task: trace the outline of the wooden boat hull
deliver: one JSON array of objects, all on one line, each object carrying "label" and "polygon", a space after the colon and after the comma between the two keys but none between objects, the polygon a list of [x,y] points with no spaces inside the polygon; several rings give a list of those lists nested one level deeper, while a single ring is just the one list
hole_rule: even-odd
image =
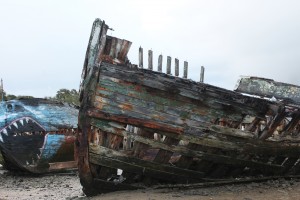
[{"label": "wooden boat hull", "polygon": [[66,105],[61,103],[48,100],[33,98],[35,99],[27,99],[6,101],[1,103],[1,111],[3,120],[0,125],[0,149],[4,158],[6,168],[13,170],[19,170],[34,173],[42,173],[63,170],[69,168],[76,168],[76,163],[74,159],[74,144],[77,127],[77,121],[78,109],[72,106]]},{"label": "wooden boat hull", "polygon": [[[254,176],[262,174],[266,176],[274,175],[295,174],[299,173],[299,155],[300,145],[298,139],[290,137],[297,135],[299,131],[298,105],[288,105],[281,102],[258,98],[206,84],[138,67],[127,60],[126,55],[130,46],[130,42],[105,35],[108,27],[102,20],[96,20],[93,26],[82,76],[81,91],[81,107],[79,113],[79,130],[76,143],[76,156],[78,160],[79,174],[83,189],[87,195],[125,189],[135,189],[163,183],[170,184],[203,182],[213,179],[222,179],[230,177],[239,177]],[[287,124],[282,123],[288,118]]]}]

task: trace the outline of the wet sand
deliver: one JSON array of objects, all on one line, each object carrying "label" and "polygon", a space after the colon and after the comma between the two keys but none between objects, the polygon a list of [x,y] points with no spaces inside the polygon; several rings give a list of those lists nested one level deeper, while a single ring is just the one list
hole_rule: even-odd
[{"label": "wet sand", "polygon": [[120,199],[133,200],[169,200],[173,199],[177,200],[194,200],[198,199],[209,200],[262,200],[270,199],[281,200],[296,200],[300,199],[300,179],[290,180],[275,180],[259,183],[253,183],[237,185],[230,185],[215,187],[184,190],[178,189],[162,189],[158,190],[148,189],[132,191],[122,191],[104,194],[93,197],[87,197],[83,194],[77,173],[78,172],[55,174],[49,174],[38,176],[32,176],[12,173],[2,169],[0,172],[0,199],[14,200],[29,199],[35,200],[38,199],[80,199],[103,200],[116,200]]}]

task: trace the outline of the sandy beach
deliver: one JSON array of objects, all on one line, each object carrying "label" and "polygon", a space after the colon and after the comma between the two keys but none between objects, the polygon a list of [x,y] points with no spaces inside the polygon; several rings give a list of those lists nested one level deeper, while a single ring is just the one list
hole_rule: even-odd
[{"label": "sandy beach", "polygon": [[120,199],[133,200],[169,200],[173,199],[184,200],[194,200],[198,199],[209,200],[262,200],[268,199],[279,200],[295,200],[300,199],[300,179],[290,180],[281,179],[279,180],[274,180],[258,183],[252,183],[236,185],[228,185],[216,187],[191,189],[184,190],[182,189],[147,189],[132,191],[121,191],[99,195],[92,197],[86,197],[82,191],[77,172],[54,174],[48,174],[36,176],[12,173],[2,169],[0,171],[0,199],[10,200],[33,199],[31,200],[42,199],[76,199],[107,200],[116,200]]}]

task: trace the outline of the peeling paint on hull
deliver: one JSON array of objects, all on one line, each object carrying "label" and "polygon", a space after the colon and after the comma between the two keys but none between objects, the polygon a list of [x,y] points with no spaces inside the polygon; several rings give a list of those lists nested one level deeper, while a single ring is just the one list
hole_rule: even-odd
[{"label": "peeling paint on hull", "polygon": [[[300,161],[299,157],[300,145],[298,137],[300,116],[298,103],[287,103],[278,99],[272,100],[259,97],[252,94],[244,95],[245,91],[241,92],[228,90],[200,82],[188,80],[186,75],[182,78],[178,77],[178,72],[173,76],[168,72],[164,73],[152,71],[152,60],[147,61],[149,66],[146,70],[141,59],[138,66],[130,63],[126,56],[131,42],[105,35],[109,27],[102,21],[97,19],[93,25],[82,75],[80,100],[81,104],[79,114],[79,131],[76,138],[75,153],[78,160],[79,175],[85,194],[90,195],[111,191],[143,188],[158,184],[175,184],[204,182],[211,179],[220,180],[231,177],[240,178],[262,174],[268,176],[300,173]],[[144,57],[140,48],[140,58]],[[153,52],[149,51],[149,60]],[[168,68],[170,63],[168,58]]]},{"label": "peeling paint on hull", "polygon": [[[68,168],[76,168],[76,163],[74,159],[74,146],[75,136],[77,129],[77,123],[78,109],[72,106],[66,105],[62,103],[43,99],[34,98],[32,99],[24,99],[2,102],[0,108],[0,137],[0,148],[5,160],[5,165],[8,169],[25,171],[33,173],[42,173],[64,169],[64,165]],[[57,162],[61,163],[59,168],[51,167]]]}]

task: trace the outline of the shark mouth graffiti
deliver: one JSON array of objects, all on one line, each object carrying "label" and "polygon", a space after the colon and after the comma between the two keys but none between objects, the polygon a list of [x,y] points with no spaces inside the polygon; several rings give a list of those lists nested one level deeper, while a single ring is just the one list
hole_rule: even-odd
[{"label": "shark mouth graffiti", "polygon": [[4,143],[3,136],[6,137],[12,136],[14,137],[22,135],[42,134],[40,133],[46,130],[37,122],[33,119],[29,117],[23,117],[16,120],[15,120],[0,130],[0,142]]},{"label": "shark mouth graffiti", "polygon": [[5,127],[0,130],[0,143],[4,150],[4,152],[9,152],[9,155],[15,158],[16,162],[24,166],[35,165],[40,158],[42,151],[45,139],[45,135],[46,133],[44,128],[35,120],[30,117],[23,117],[9,123]]}]

